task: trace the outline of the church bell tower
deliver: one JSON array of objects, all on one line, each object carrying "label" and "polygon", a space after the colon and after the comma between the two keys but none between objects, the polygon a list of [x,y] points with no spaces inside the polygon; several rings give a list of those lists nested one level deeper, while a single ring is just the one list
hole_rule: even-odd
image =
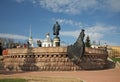
[{"label": "church bell tower", "polygon": [[30,47],[34,47],[33,42],[32,34],[31,30],[31,26],[30,24],[29,34],[30,32],[29,36],[29,40],[28,38],[29,45]]}]

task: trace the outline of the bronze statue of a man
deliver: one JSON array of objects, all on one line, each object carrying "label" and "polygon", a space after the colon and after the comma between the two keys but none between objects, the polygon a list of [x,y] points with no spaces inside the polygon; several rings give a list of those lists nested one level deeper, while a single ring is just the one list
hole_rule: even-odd
[{"label": "bronze statue of a man", "polygon": [[61,29],[60,26],[56,20],[56,24],[54,24],[53,29],[53,35],[54,35],[58,36],[59,34],[59,30]]}]

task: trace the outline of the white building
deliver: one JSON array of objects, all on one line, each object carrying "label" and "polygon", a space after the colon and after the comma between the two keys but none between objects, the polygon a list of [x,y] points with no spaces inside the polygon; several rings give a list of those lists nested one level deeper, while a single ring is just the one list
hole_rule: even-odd
[{"label": "white building", "polygon": [[98,48],[98,46],[96,45],[91,45],[91,48]]},{"label": "white building", "polygon": [[48,33],[47,32],[46,37],[42,42],[42,47],[52,47],[53,46],[52,42],[53,43],[52,39],[50,38],[50,34]]}]

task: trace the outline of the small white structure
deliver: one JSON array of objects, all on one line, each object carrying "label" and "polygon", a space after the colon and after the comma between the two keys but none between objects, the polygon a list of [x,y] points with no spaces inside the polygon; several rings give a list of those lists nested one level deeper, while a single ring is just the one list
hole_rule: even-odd
[{"label": "small white structure", "polygon": [[50,34],[48,32],[46,35],[46,38],[44,39],[42,43],[42,47],[52,47],[53,44],[51,43],[53,43],[51,37],[50,39]]},{"label": "small white structure", "polygon": [[91,45],[91,48],[98,48],[98,46],[96,45]]}]

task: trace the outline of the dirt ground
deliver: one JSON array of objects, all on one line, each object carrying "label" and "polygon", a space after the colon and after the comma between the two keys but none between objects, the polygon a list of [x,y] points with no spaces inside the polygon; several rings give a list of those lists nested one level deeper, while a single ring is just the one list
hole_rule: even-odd
[{"label": "dirt ground", "polygon": [[[0,78],[9,78],[13,77],[18,78],[34,78],[49,77],[56,77],[54,78],[58,77],[71,78],[73,78],[83,80],[83,82],[120,82],[120,68],[116,68],[112,69],[101,70],[89,71],[42,71],[26,72],[18,72],[20,73],[12,72],[8,72],[0,71]],[[74,81],[70,81],[68,82],[72,82]],[[60,82],[62,82],[61,80]]]}]

